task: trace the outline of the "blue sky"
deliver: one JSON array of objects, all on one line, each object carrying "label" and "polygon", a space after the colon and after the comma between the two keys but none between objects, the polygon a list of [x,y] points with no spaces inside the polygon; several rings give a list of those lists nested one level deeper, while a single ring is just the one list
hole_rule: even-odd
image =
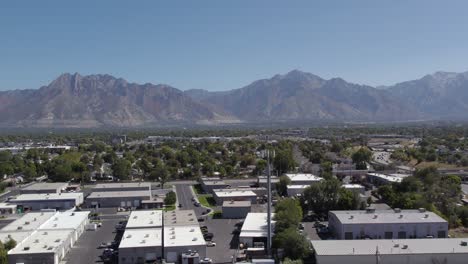
[{"label": "blue sky", "polygon": [[468,1],[397,0],[379,1],[374,0],[276,1],[272,0],[258,1],[247,0],[225,1],[119,1],[115,0],[81,1],[19,1],[0,2],[0,90],[35,88],[45,85],[64,72],[78,72],[82,74],[106,73],[138,83],[165,83],[181,89],[201,88],[211,90],[224,90],[242,87],[255,80],[298,69],[316,74],[325,78],[340,77],[353,82],[374,85],[388,85],[401,81],[415,79],[439,70],[460,72],[468,70]]}]

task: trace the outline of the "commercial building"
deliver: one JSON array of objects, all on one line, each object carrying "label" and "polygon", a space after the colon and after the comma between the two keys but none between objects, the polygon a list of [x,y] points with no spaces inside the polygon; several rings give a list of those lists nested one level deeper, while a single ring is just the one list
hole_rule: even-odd
[{"label": "commercial building", "polygon": [[353,193],[360,194],[364,194],[365,192],[365,187],[363,185],[357,184],[343,184],[343,187],[348,190],[352,191]]},{"label": "commercial building", "polygon": [[4,227],[0,231],[0,240],[5,242],[11,239],[15,240],[17,244],[15,248],[11,249],[8,253],[8,263],[21,263],[28,264],[51,263],[58,264],[63,258],[69,250],[76,242],[85,229],[84,227],[88,222],[88,216],[89,212],[36,212],[34,213],[28,213]]},{"label": "commercial building", "polygon": [[67,210],[83,204],[83,193],[41,193],[39,194],[22,194],[9,200],[8,199],[8,203],[15,204],[19,207],[25,210],[39,210],[46,209]]},{"label": "commercial building", "polygon": [[306,188],[310,187],[310,185],[301,185],[296,184],[292,185],[287,185],[287,195],[290,197],[297,196],[301,196]]},{"label": "commercial building", "polygon": [[213,192],[213,196],[215,200],[218,205],[222,205],[225,201],[249,201],[252,203],[256,203],[257,197],[257,196],[254,192],[250,190],[234,189],[224,189],[220,190],[216,189]]},{"label": "commercial building", "polygon": [[290,180],[291,181],[291,185],[310,185],[318,182],[322,180],[324,180],[323,179],[319,177],[312,174],[299,173],[297,174],[285,174]]},{"label": "commercial building", "polygon": [[409,239],[387,240],[360,240],[356,241],[340,240],[315,240],[311,241],[314,251],[317,264],[326,264],[345,263],[349,264],[402,263],[420,264],[437,263],[466,263],[468,258],[468,252],[467,239],[449,238],[442,238],[440,239]]},{"label": "commercial building", "polygon": [[86,199],[86,205],[89,207],[139,207],[142,203],[142,201],[149,200],[151,199],[151,192],[148,190],[141,190],[137,191],[112,191],[96,192],[92,192]]},{"label": "commercial building", "polygon": [[6,215],[15,214],[17,210],[17,205],[15,204],[4,203],[0,203],[0,215]]},{"label": "commercial building", "polygon": [[251,202],[249,201],[224,201],[222,205],[222,212],[223,218],[232,219],[236,219],[245,218],[247,215],[251,210]]},{"label": "commercial building", "polygon": [[371,173],[367,173],[366,177],[369,182],[375,185],[379,185],[395,183],[400,183],[404,178],[410,176],[406,174],[391,174]]},{"label": "commercial building", "polygon": [[[258,176],[257,179],[257,185],[260,187],[267,188],[268,186],[268,180],[267,176]],[[276,184],[279,183],[279,177],[275,176],[271,176],[270,178],[271,186],[272,190],[276,189]]]},{"label": "commercial building", "polygon": [[402,210],[398,209],[390,210],[375,210],[370,209],[366,210],[342,211],[329,211],[329,228],[336,239],[363,239],[367,238],[374,239],[394,239],[417,238],[445,238],[448,234],[448,222],[436,214],[423,209],[417,210]]},{"label": "commercial building", "polygon": [[[253,247],[255,243],[259,242],[265,245],[267,244],[268,225],[267,224],[267,213],[248,213],[246,218],[244,221],[239,237],[239,241],[244,244],[248,247]],[[274,233],[275,221],[272,220],[272,234]],[[274,218],[274,214],[271,215],[272,219]]]},{"label": "commercial building", "polygon": [[228,187],[229,187],[229,185],[223,181],[219,179],[206,178],[202,178],[201,182],[201,186],[205,193],[212,193],[214,189],[224,189]]},{"label": "commercial building", "polygon": [[96,184],[92,190],[92,192],[116,192],[137,191],[151,191],[151,183],[147,182],[130,182],[126,183],[106,183]]},{"label": "commercial building", "polygon": [[121,242],[119,246],[119,263],[142,263],[155,260],[161,257],[162,253],[162,234],[163,216],[164,218],[164,247],[165,257],[168,262],[179,262],[182,254],[189,251],[197,251],[201,257],[206,257],[206,244],[202,234],[194,210],[181,210],[168,212],[163,215],[162,211],[152,210],[146,210],[144,211],[134,211],[130,214],[126,228]]},{"label": "commercial building", "polygon": [[62,182],[57,182],[53,183],[35,183],[24,188],[20,189],[20,194],[32,194],[51,193],[57,193],[57,194],[62,192],[65,191],[68,186],[68,183]]}]

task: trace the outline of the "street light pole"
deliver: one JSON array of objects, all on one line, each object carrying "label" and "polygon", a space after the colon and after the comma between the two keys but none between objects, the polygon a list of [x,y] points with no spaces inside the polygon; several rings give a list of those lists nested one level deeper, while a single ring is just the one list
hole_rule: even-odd
[{"label": "street light pole", "polygon": [[268,229],[267,238],[267,252],[268,256],[271,256],[272,233],[271,226],[271,178],[270,157],[270,152],[268,149],[267,152],[268,165],[267,186],[267,225]]}]

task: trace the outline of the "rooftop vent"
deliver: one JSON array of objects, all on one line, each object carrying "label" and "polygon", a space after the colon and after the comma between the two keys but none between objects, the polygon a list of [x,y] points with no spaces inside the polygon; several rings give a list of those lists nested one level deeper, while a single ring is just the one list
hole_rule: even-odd
[{"label": "rooftop vent", "polygon": [[125,237],[127,238],[131,238],[133,236],[130,234]]},{"label": "rooftop vent", "polygon": [[17,228],[18,230],[22,230],[24,228],[22,226],[18,226]]},{"label": "rooftop vent", "polygon": [[31,248],[29,247],[24,247],[23,250],[25,251],[27,251]]},{"label": "rooftop vent", "polygon": [[395,246],[393,247],[398,248],[399,246],[399,244],[397,243],[393,245]]},{"label": "rooftop vent", "polygon": [[52,250],[54,248],[52,247],[48,247],[48,250]]},{"label": "rooftop vent", "polygon": [[466,241],[461,241],[460,245],[463,246],[468,246],[468,242]]},{"label": "rooftop vent", "polygon": [[366,213],[374,213],[375,211],[375,209],[369,208],[367,210],[366,208]]},{"label": "rooftop vent", "polygon": [[418,208],[419,212],[423,213],[427,211],[426,210],[425,208],[419,208],[419,210]]},{"label": "rooftop vent", "polygon": [[47,245],[43,245],[42,249],[43,248],[47,248],[48,246]]},{"label": "rooftop vent", "polygon": [[408,245],[404,245],[403,244],[402,249],[407,249],[408,247]]},{"label": "rooftop vent", "polygon": [[60,239],[56,239],[55,242],[57,243],[61,241]]},{"label": "rooftop vent", "polygon": [[141,244],[143,244],[147,241],[143,239],[143,240],[140,241]]},{"label": "rooftop vent", "polygon": [[377,219],[378,217],[378,215],[376,214],[374,214],[373,219]]},{"label": "rooftop vent", "polygon": [[149,234],[145,234],[145,236],[143,237],[148,238],[149,236]]},{"label": "rooftop vent", "polygon": [[26,220],[25,225],[29,225],[30,223],[31,222],[27,221]]},{"label": "rooftop vent", "polygon": [[37,218],[34,218],[33,221],[37,221]]},{"label": "rooftop vent", "polygon": [[397,213],[401,213],[401,209],[399,208],[394,208],[394,212]]},{"label": "rooftop vent", "polygon": [[401,213],[399,217],[401,220],[403,217],[403,215]]},{"label": "rooftop vent", "polygon": [[197,241],[198,239],[199,238],[195,237],[191,240],[193,241]]},{"label": "rooftop vent", "polygon": [[171,239],[175,239],[177,237],[173,236],[172,235]]},{"label": "rooftop vent", "polygon": [[193,229],[190,229],[190,232],[194,232],[195,229],[191,228]]},{"label": "rooftop vent", "polygon": [[39,243],[39,241],[40,240],[36,239],[35,238],[34,243]]},{"label": "rooftop vent", "polygon": [[429,218],[429,214],[425,214],[424,218]]},{"label": "rooftop vent", "polygon": [[48,232],[43,232],[43,235],[48,235]]},{"label": "rooftop vent", "polygon": [[349,219],[353,219],[354,217],[355,216],[351,215],[350,214]]}]

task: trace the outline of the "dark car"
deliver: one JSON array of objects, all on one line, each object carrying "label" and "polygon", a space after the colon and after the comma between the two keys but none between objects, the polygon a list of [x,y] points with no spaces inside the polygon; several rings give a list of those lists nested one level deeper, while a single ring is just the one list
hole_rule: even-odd
[{"label": "dark car", "polygon": [[182,205],[180,202],[178,206],[179,208],[183,206]]},{"label": "dark car", "polygon": [[199,223],[200,222],[204,222],[204,218],[201,218],[201,217],[197,219]]}]

